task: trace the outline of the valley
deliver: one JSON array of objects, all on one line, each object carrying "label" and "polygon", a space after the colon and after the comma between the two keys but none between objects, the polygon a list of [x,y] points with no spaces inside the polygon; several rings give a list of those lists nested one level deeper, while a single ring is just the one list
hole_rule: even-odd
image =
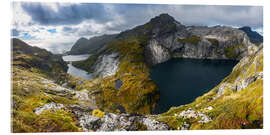
[{"label": "valley", "polygon": [[[223,129],[263,129],[263,45],[261,41],[256,40],[257,45],[253,44],[246,33],[241,30],[227,26],[185,26],[168,14],[160,14],[144,24],[117,34],[105,35],[91,39],[79,39],[67,56],[56,55],[46,50],[29,45],[19,39],[12,38],[12,118],[13,132],[42,132],[119,131],[166,130]],[[87,50],[91,44],[100,45]],[[87,53],[92,55],[81,55]]]}]

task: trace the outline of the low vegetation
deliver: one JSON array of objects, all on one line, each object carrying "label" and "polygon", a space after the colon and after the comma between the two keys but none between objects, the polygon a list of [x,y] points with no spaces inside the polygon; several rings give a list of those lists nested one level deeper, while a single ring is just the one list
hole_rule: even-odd
[{"label": "low vegetation", "polygon": [[190,36],[190,37],[183,39],[178,39],[178,41],[182,44],[188,43],[196,45],[196,43],[197,45],[200,40],[200,37],[194,36]]}]

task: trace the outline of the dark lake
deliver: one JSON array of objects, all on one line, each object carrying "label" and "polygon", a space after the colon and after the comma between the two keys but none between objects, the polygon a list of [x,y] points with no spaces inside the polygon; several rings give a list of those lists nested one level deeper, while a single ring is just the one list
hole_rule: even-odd
[{"label": "dark lake", "polygon": [[210,60],[188,59],[172,59],[168,61],[157,65],[152,68],[150,76],[157,84],[160,90],[160,101],[155,108],[154,113],[162,113],[167,111],[174,106],[178,106],[190,103],[200,96],[207,92],[213,88],[218,84],[228,75],[229,75],[232,70],[232,68],[236,65],[238,61],[224,60]]}]

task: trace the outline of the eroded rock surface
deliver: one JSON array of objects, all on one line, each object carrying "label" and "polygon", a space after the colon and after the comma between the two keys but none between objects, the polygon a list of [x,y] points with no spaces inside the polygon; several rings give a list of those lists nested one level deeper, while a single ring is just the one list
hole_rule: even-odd
[{"label": "eroded rock surface", "polygon": [[103,77],[114,75],[118,70],[118,66],[120,62],[119,60],[119,56],[118,53],[112,53],[110,54],[106,54],[99,56],[99,57],[96,62],[94,66],[94,70],[93,75],[97,77],[100,77],[105,78]]}]

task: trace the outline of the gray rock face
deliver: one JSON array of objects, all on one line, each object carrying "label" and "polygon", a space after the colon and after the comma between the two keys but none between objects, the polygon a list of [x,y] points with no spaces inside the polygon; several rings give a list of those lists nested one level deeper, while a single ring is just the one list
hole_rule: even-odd
[{"label": "gray rock face", "polygon": [[97,77],[102,77],[102,78],[113,75],[118,71],[118,66],[120,62],[119,60],[120,60],[118,53],[112,52],[114,53],[108,54],[106,54],[99,56],[98,60],[96,61],[93,68],[94,68],[94,70],[93,75]]},{"label": "gray rock face", "polygon": [[145,55],[147,58],[146,60],[148,64],[153,65],[164,62],[170,59],[171,57],[169,53],[168,49],[167,49],[161,45],[160,46],[156,40],[151,40],[149,44],[146,46],[145,51]]},{"label": "gray rock face", "polygon": [[[164,62],[173,57],[191,58],[202,59],[236,59],[238,60],[252,53],[257,51],[256,45],[252,44],[249,39],[245,32],[231,27],[221,26],[208,27],[196,26],[185,26],[175,20],[167,14],[163,14],[159,16],[154,18],[148,23],[146,25],[152,24],[153,26],[151,33],[151,37],[149,43],[145,49],[145,54],[146,60],[148,64],[153,65]],[[192,39],[193,36],[197,39]]]},{"label": "gray rock face", "polygon": [[144,116],[139,115],[121,114],[119,115],[111,113],[107,113],[101,118],[94,116],[93,116],[88,112],[74,111],[77,116],[79,119],[80,125],[83,129],[85,131],[131,131],[135,131],[140,129],[149,130],[169,130],[169,126],[167,124],[153,120]]}]

